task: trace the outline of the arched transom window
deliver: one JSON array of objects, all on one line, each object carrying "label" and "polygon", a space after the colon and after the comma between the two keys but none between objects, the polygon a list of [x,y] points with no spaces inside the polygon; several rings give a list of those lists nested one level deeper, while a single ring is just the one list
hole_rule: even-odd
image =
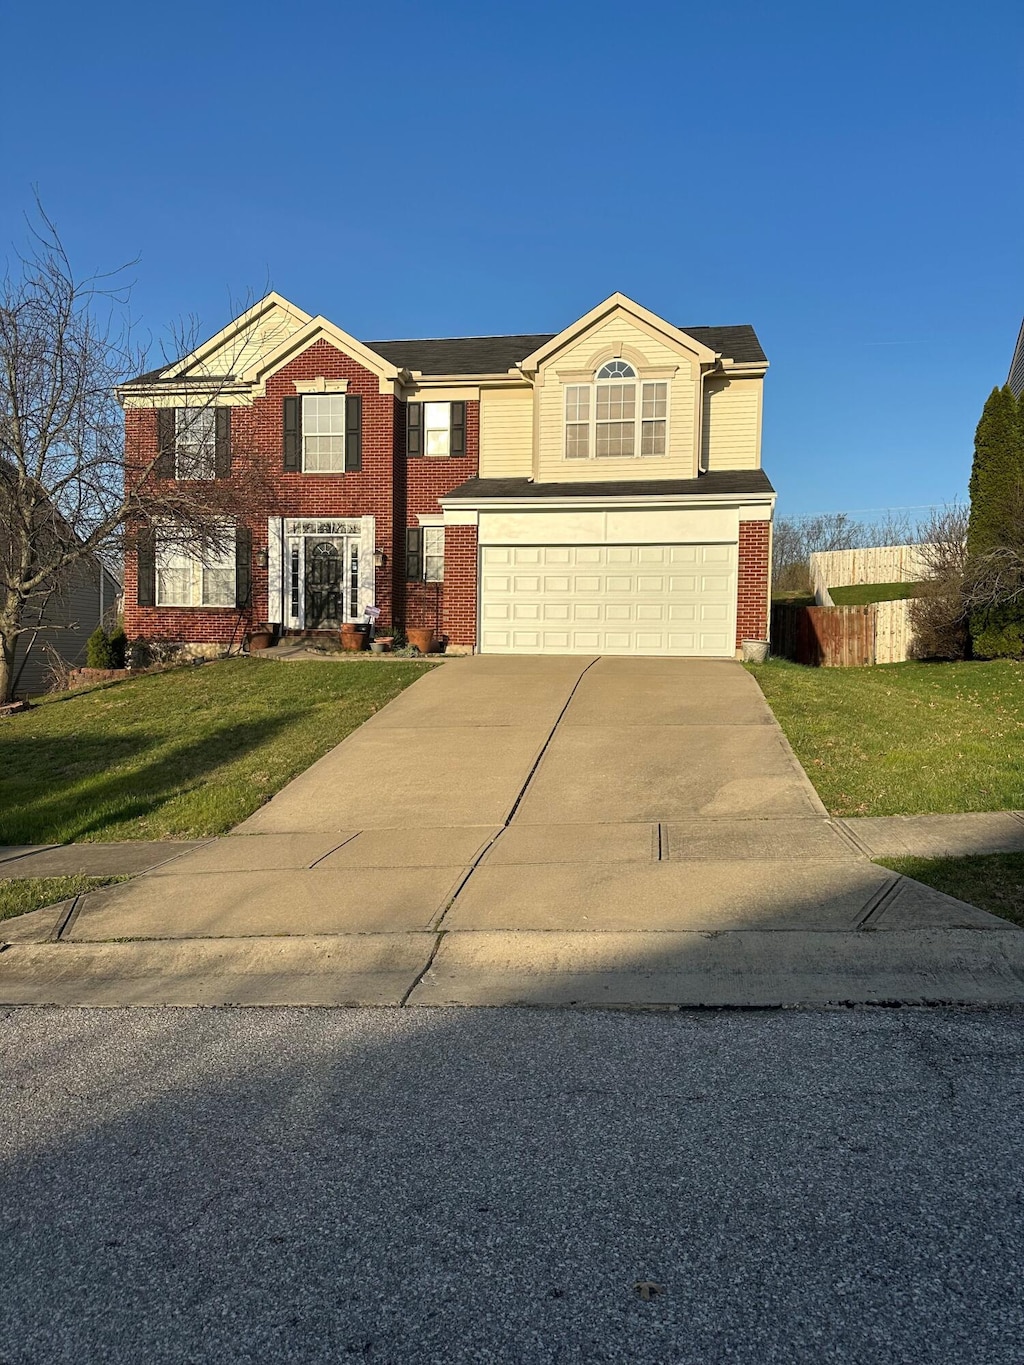
[{"label": "arched transom window", "polygon": [[624,360],[616,358],[605,363],[597,370],[593,384],[567,385],[565,391],[565,456],[570,459],[665,456],[667,448],[668,381],[639,381],[635,368]]}]

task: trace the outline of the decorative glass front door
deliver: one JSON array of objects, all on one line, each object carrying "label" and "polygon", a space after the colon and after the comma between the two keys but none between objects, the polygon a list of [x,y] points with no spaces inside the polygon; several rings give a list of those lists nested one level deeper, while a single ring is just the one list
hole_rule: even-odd
[{"label": "decorative glass front door", "polygon": [[344,619],[345,566],[343,542],[331,540],[307,540],[305,559],[305,624],[307,629],[321,629],[338,628]]}]

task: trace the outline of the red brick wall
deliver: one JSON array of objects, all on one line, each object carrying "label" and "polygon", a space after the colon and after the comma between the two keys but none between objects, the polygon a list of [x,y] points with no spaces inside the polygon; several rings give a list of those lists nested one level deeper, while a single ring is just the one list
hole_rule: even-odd
[{"label": "red brick wall", "polygon": [[[439,514],[441,510],[438,499],[469,479],[477,476],[479,468],[479,401],[466,401],[466,455],[446,458],[423,456],[407,461],[405,471],[404,523],[398,511],[398,485],[396,481],[396,526],[415,527],[419,525],[418,514]],[[431,625],[436,631],[444,632],[444,599],[448,583],[447,558],[444,585],[410,582],[404,584],[404,625]],[[400,438],[403,457],[405,448],[405,404],[400,404],[402,429]]]},{"label": "red brick wall", "polygon": [[443,607],[444,632],[452,645],[475,646],[477,631],[478,533],[476,526],[447,526],[445,530],[445,587]]},{"label": "red brick wall", "polygon": [[[418,513],[441,513],[437,498],[477,474],[479,466],[479,403],[466,403],[466,456],[405,460],[405,405],[392,396],[379,394],[378,377],[322,339],[313,344],[267,381],[266,395],[232,410],[232,465],[240,488],[246,467],[257,472],[262,486],[250,518],[254,556],[267,545],[267,517],[277,516],[375,517],[376,547],[385,551],[388,563],[376,573],[376,599],[384,626],[430,625],[442,630],[444,587],[405,581],[405,527],[418,525]],[[295,380],[347,378],[349,392],[363,396],[362,470],[339,476],[284,472],[282,450],[283,397],[296,393]],[[126,564],[125,623],[128,635],[186,642],[227,641],[242,634],[252,620],[264,620],[268,612],[267,571],[253,564],[251,610],[245,614],[229,608],[142,608],[137,606],[135,565],[130,555]],[[156,454],[156,414],[154,409],[129,409],[125,415],[129,453],[139,465]]]},{"label": "red brick wall", "polygon": [[737,626],[736,647],[739,648],[743,639],[765,640],[768,636],[768,610],[770,523],[766,521],[740,521],[739,526]]}]

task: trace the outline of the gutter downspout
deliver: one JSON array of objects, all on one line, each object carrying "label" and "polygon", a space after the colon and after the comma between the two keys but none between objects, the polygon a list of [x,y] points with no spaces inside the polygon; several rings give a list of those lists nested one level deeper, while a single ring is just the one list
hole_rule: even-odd
[{"label": "gutter downspout", "polygon": [[700,370],[698,390],[697,432],[698,475],[706,473],[708,469],[704,453],[704,389],[705,379],[712,375],[723,373],[721,355],[716,355],[714,365],[706,370]]}]

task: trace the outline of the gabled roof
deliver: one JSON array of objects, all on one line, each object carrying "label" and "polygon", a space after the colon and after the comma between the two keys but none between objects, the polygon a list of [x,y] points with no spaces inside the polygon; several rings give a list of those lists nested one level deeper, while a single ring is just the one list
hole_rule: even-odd
[{"label": "gabled roof", "polygon": [[[369,341],[366,345],[399,367],[427,375],[448,375],[503,374],[555,338],[556,333],[407,340]],[[711,349],[740,363],[768,363],[753,326],[743,324],[723,327],[700,326],[677,329]]]},{"label": "gabled roof", "polygon": [[[358,359],[369,360],[368,351],[384,363],[369,366],[384,373],[405,370],[427,376],[455,376],[504,375],[528,358],[537,355],[558,338],[576,331],[590,319],[613,307],[624,305],[642,315],[657,319],[621,295],[614,295],[561,333],[513,334],[444,338],[402,339],[359,342],[323,317],[313,318],[276,293],[271,293],[184,359],[159,367],[128,381],[129,385],[168,384],[186,377],[219,351],[227,354],[251,328],[273,313],[288,321],[286,331],[271,353],[276,362],[322,336],[337,343],[354,342]],[[739,364],[767,364],[767,358],[751,325],[677,327],[663,322],[663,327]],[[267,355],[241,367],[247,377],[266,373]],[[232,373],[208,374],[206,378],[237,379],[239,367],[231,365]]]}]

